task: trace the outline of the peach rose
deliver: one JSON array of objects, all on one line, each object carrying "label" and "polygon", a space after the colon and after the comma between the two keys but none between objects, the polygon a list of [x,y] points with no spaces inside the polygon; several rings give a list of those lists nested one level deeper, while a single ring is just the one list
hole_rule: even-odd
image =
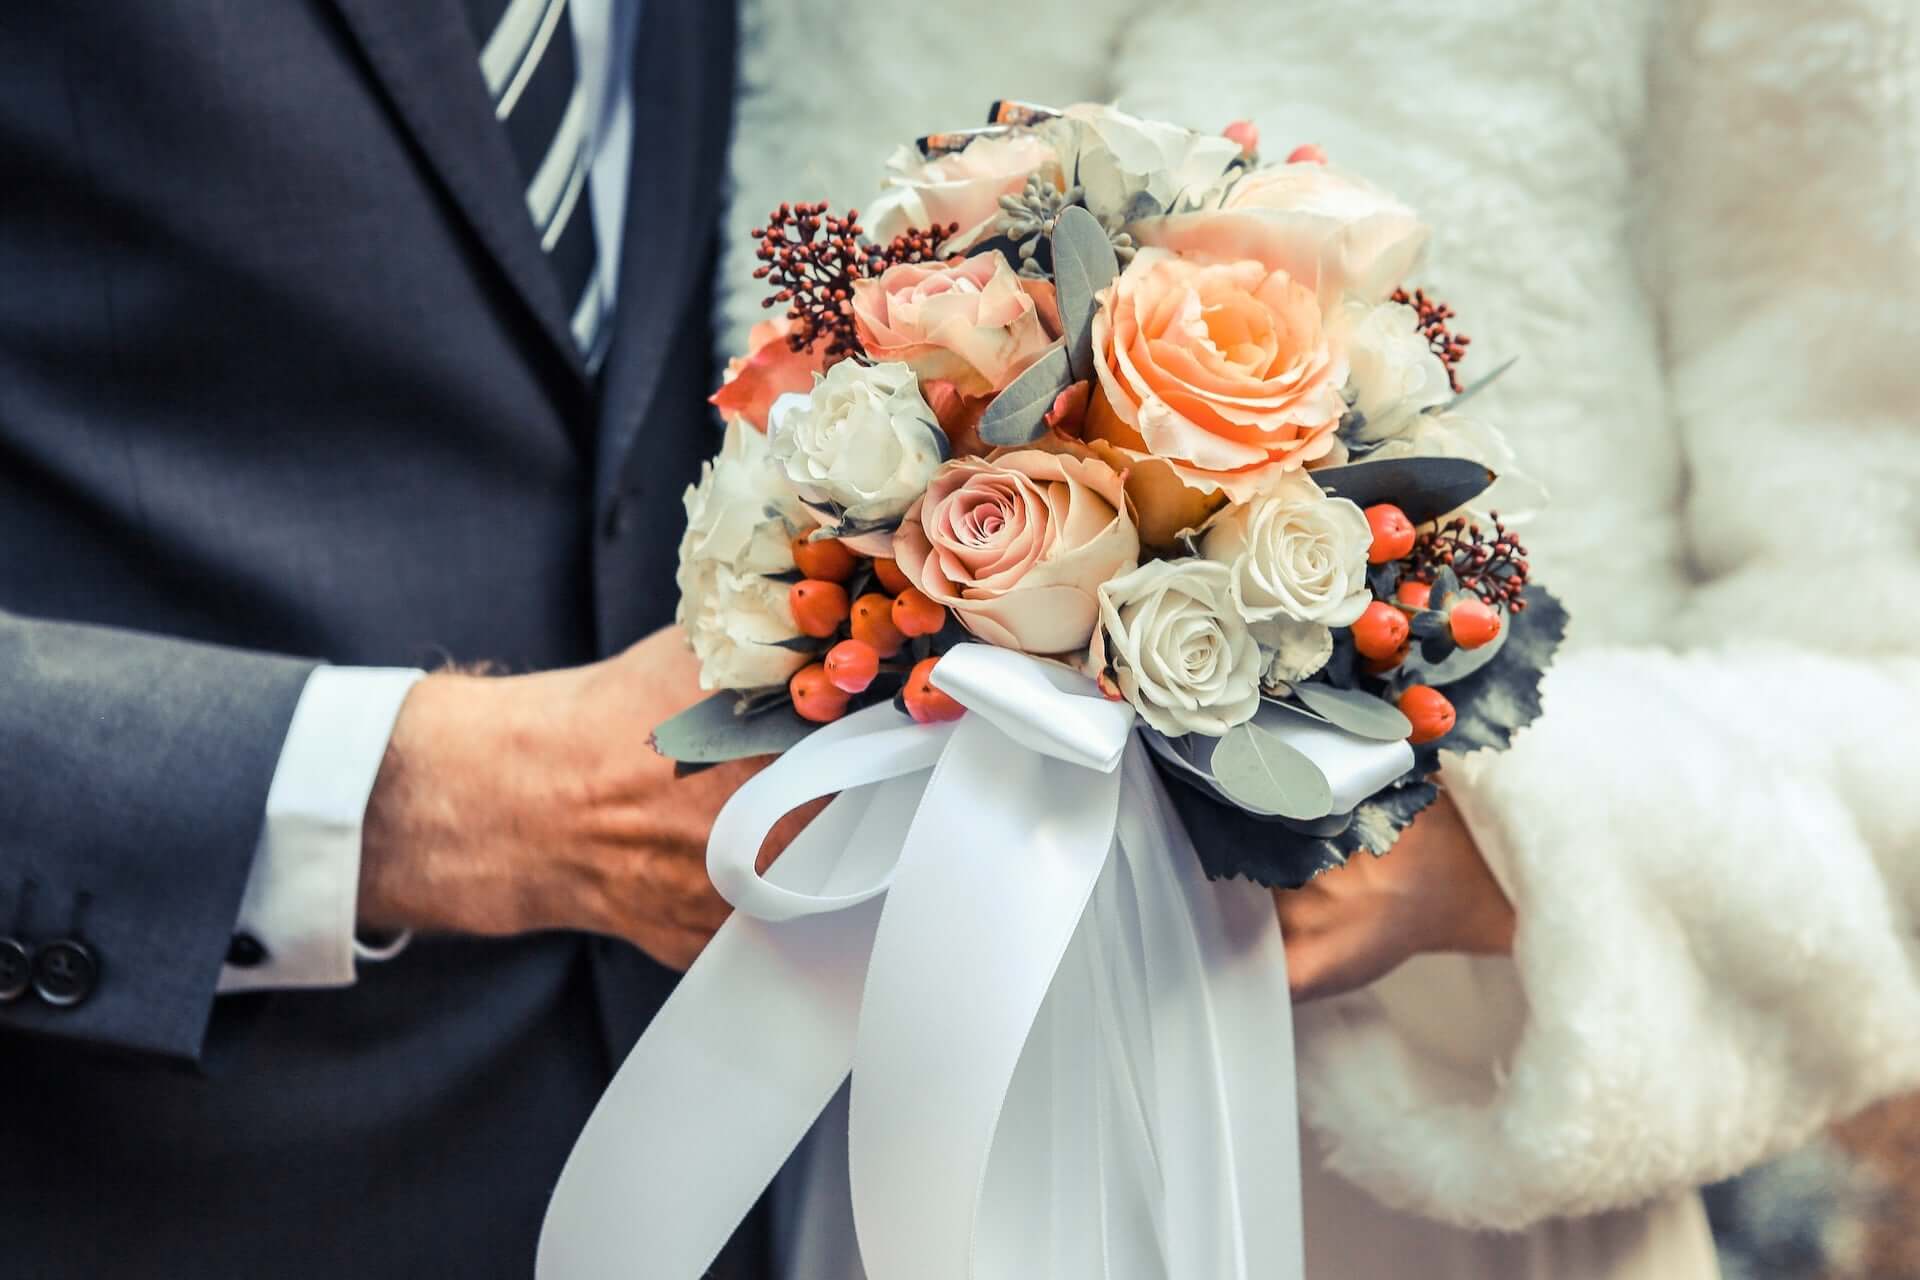
[{"label": "peach rose", "polygon": [[1099,460],[1024,448],[989,459],[959,459],[944,465],[895,533],[894,554],[901,571],[920,591],[949,608],[970,632],[991,644],[1035,654],[1079,653],[1090,643],[1099,613],[1098,587],[1137,565],[1140,543],[1127,509],[1121,475]]},{"label": "peach rose", "polygon": [[795,353],[787,342],[793,324],[785,315],[751,327],[747,354],[730,359],[723,375],[723,384],[708,400],[727,418],[740,417],[762,432],[766,431],[770,406],[782,393],[805,393],[813,386],[813,375],[823,369],[823,358],[814,350]]},{"label": "peach rose", "polygon": [[878,277],[855,281],[852,305],[857,334],[874,361],[900,361],[912,367],[923,382],[946,381],[964,398],[989,396],[1001,390],[1051,346],[1062,328],[1051,282],[1020,278],[1000,253],[985,253],[954,262],[894,265]]},{"label": "peach rose", "polygon": [[1143,249],[1103,295],[1092,326],[1097,385],[1084,428],[1090,443],[1128,467],[1127,484],[1148,546],[1163,546],[1227,501],[1245,501],[1283,475],[1327,454],[1345,406],[1340,392],[1348,373],[1346,356],[1324,327],[1319,300],[1307,286],[1256,261],[1208,262],[1183,259],[1163,250]]},{"label": "peach rose", "polygon": [[1216,209],[1143,220],[1128,228],[1139,244],[1162,247],[1185,256],[1221,260],[1254,259],[1314,288],[1330,301],[1347,292],[1372,301],[1383,299],[1416,269],[1427,245],[1428,230],[1409,207],[1366,183],[1310,160],[1254,170],[1239,178]]},{"label": "peach rose", "polygon": [[884,244],[906,229],[957,223],[959,232],[948,244],[949,251],[960,252],[986,237],[1000,210],[999,197],[1021,192],[1030,173],[1045,172],[1058,185],[1058,162],[1051,146],[1031,133],[979,136],[960,151],[926,160],[913,147],[901,146],[891,158],[882,193],[867,209],[867,224],[874,241]]}]

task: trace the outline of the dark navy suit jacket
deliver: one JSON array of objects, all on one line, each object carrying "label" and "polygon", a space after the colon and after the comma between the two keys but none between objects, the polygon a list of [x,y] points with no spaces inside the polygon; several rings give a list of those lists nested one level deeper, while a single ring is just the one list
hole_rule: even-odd
[{"label": "dark navy suit jacket", "polygon": [[[613,352],[597,386],[574,353],[559,287],[538,245],[505,134],[493,119],[460,0],[67,0],[14,6],[0,23],[0,938],[44,959],[76,940],[98,964],[38,974],[56,995],[84,979],[86,999],[63,1007],[32,990],[0,1005],[0,1275],[285,1277],[526,1276],[551,1182],[599,1090],[672,984],[670,975],[624,945],[565,933],[502,941],[426,940],[343,991],[214,997],[288,719],[312,663],[420,665],[485,660],[519,670],[581,663],[615,651],[671,618],[681,491],[712,447],[709,276],[728,132],[736,16],[718,0],[648,0],[635,56],[636,144]],[[756,1241],[745,1237],[720,1274],[757,1275]],[[17,983],[20,953],[0,948],[0,995]]]}]

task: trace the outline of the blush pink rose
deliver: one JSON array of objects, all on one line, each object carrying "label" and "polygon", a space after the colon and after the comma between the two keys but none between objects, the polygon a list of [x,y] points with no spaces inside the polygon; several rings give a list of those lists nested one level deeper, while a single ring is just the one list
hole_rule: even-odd
[{"label": "blush pink rose", "polygon": [[873,238],[884,245],[906,229],[957,224],[959,233],[947,244],[950,252],[961,252],[985,236],[1000,211],[999,197],[1019,192],[1033,172],[1046,173],[1058,187],[1059,164],[1052,147],[1031,133],[979,136],[960,151],[926,160],[912,147],[901,146],[890,159],[882,194],[866,209],[867,223]]},{"label": "blush pink rose", "polygon": [[1137,565],[1140,541],[1128,511],[1121,474],[1099,460],[1024,448],[991,458],[957,459],[944,465],[894,534],[894,556],[902,573],[922,592],[948,608],[971,633],[989,643],[1034,654],[1065,654],[1085,651],[1098,620],[1098,587]]},{"label": "blush pink rose", "polygon": [[1380,190],[1311,159],[1247,172],[1231,187],[1218,208],[1145,220],[1128,227],[1139,243],[1161,247],[1186,256],[1224,260],[1253,259],[1282,272],[1333,299],[1347,292],[1375,302],[1386,297],[1417,268],[1428,241],[1428,229],[1410,208]]},{"label": "blush pink rose", "polygon": [[774,400],[786,393],[806,394],[812,387],[815,373],[823,370],[823,358],[814,350],[794,352],[787,341],[793,324],[785,315],[751,327],[747,355],[730,358],[720,388],[708,399],[726,418],[741,417],[758,430],[766,432],[768,411]]},{"label": "blush pink rose", "polygon": [[1128,468],[1128,483],[1148,545],[1163,546],[1225,501],[1245,501],[1283,475],[1327,454],[1345,405],[1340,392],[1349,372],[1346,356],[1325,328],[1319,299],[1308,286],[1255,260],[1216,262],[1188,260],[1159,249],[1142,249],[1103,296],[1092,326],[1097,388],[1088,412],[1085,433]]},{"label": "blush pink rose", "polygon": [[876,278],[857,280],[853,287],[852,313],[862,346],[875,361],[900,361],[912,367],[923,383],[946,381],[960,397],[968,399],[994,395],[1043,354],[1059,337],[1061,326],[1052,283],[1019,277],[1000,253],[985,253],[953,262],[894,265]]}]

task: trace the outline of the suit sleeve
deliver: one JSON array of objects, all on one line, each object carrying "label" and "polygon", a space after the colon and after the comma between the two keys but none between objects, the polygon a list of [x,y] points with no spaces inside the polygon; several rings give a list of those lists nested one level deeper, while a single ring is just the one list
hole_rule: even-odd
[{"label": "suit sleeve", "polygon": [[[1701,576],[1671,619],[1667,646],[1578,651],[1548,674],[1545,715],[1508,753],[1453,762],[1446,780],[1517,909],[1518,1026],[1491,1068],[1442,1069],[1395,1018],[1393,982],[1310,1012],[1302,1095],[1338,1169],[1392,1202],[1460,1223],[1503,1228],[1621,1206],[1728,1175],[1805,1139],[1829,1121],[1920,1082],[1920,509],[1920,319],[1909,301],[1920,284],[1920,247],[1902,210],[1920,188],[1920,147],[1883,117],[1889,102],[1874,82],[1839,70],[1784,95],[1775,75],[1787,50],[1806,47],[1797,20],[1707,0],[1667,45],[1687,58],[1662,101],[1667,167],[1659,183],[1669,395],[1689,469],[1688,550]],[[1920,87],[1920,56],[1891,53],[1884,69],[1897,83]]]},{"label": "suit sleeve", "polygon": [[0,612],[0,935],[21,943],[30,961],[23,989],[0,1006],[0,1032],[29,1033],[190,1060],[199,1052],[263,821],[267,794],[291,716],[314,663],[104,628],[36,620]]}]

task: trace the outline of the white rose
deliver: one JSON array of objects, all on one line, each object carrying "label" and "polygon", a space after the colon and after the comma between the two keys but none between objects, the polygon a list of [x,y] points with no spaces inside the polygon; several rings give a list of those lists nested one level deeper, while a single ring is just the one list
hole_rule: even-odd
[{"label": "white rose", "polygon": [[1372,599],[1367,583],[1367,555],[1371,542],[1371,530],[1363,513],[1352,501],[1326,496],[1310,478],[1295,474],[1274,491],[1224,510],[1209,525],[1201,540],[1201,554],[1229,570],[1233,602],[1244,618],[1253,623],[1283,618],[1335,627],[1351,625]]},{"label": "white rose", "polygon": [[766,577],[794,567],[789,539],[813,522],[771,456],[765,436],[738,417],[729,424],[719,457],[703,465],[701,479],[684,494],[689,524],[680,544],[676,584],[680,594],[676,615],[700,661],[702,688],[749,689],[781,684],[807,661],[807,657],[777,644],[800,634],[789,607],[787,585]]},{"label": "white rose", "polygon": [[1262,688],[1275,693],[1284,693],[1287,686],[1307,679],[1321,670],[1331,658],[1334,648],[1333,631],[1325,625],[1278,618],[1253,625],[1252,630],[1262,649],[1265,660],[1262,676]]},{"label": "white rose", "polygon": [[1077,104],[1035,127],[1054,146],[1068,182],[1082,185],[1088,210],[1106,220],[1143,215],[1132,207],[1136,197],[1144,193],[1158,205],[1151,213],[1165,212],[1179,196],[1186,205],[1202,203],[1216,194],[1228,169],[1241,158],[1240,144],[1224,136],[1202,134],[1170,124],[1139,118],[1104,104]]},{"label": "white rose", "polygon": [[1393,302],[1372,304],[1350,299],[1343,307],[1339,327],[1349,358],[1349,390],[1352,406],[1364,419],[1356,429],[1347,433],[1355,442],[1369,444],[1387,440],[1417,427],[1424,410],[1447,401],[1452,395],[1449,373],[1418,328],[1418,315],[1412,307]]},{"label": "white rose", "polygon": [[1225,566],[1201,559],[1153,560],[1099,587],[1101,625],[1094,633],[1091,656],[1095,668],[1112,681],[1152,728],[1169,737],[1197,733],[1215,737],[1252,718],[1260,703],[1261,650],[1232,602],[1231,575]]},{"label": "white rose", "polygon": [[948,452],[946,437],[922,395],[911,367],[897,362],[868,365],[845,359],[817,378],[809,396],[783,395],[769,412],[771,448],[790,479],[810,501],[835,503],[853,523],[879,523],[898,518],[921,494]]}]

